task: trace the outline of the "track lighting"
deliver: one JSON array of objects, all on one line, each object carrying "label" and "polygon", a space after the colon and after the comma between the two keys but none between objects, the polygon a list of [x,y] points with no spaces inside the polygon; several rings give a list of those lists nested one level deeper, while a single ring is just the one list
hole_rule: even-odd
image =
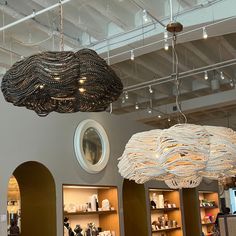
[{"label": "track lighting", "polygon": [[167,41],[168,40],[165,40],[164,47],[165,50],[167,51],[169,49],[169,45]]},{"label": "track lighting", "polygon": [[133,62],[134,58],[134,51],[132,49],[130,52],[130,58]]},{"label": "track lighting", "polygon": [[204,73],[204,79],[207,80],[208,80],[208,72],[206,70]]},{"label": "track lighting", "polygon": [[223,72],[221,70],[220,75],[220,77],[223,81],[225,78]]},{"label": "track lighting", "polygon": [[164,31],[164,39],[168,39],[168,31]]},{"label": "track lighting", "polygon": [[152,94],[153,92],[153,90],[150,84],[149,87],[149,93]]},{"label": "track lighting", "polygon": [[234,83],[232,79],[230,81],[230,86],[233,87],[234,87]]},{"label": "track lighting", "polygon": [[135,110],[138,110],[139,109],[139,105],[136,101],[135,108]]},{"label": "track lighting", "polygon": [[128,100],[129,98],[127,90],[125,93],[125,99]]},{"label": "track lighting", "polygon": [[208,35],[205,27],[203,27],[203,38],[206,39],[208,38]]},{"label": "track lighting", "polygon": [[148,22],[148,18],[146,9],[144,9],[143,12],[143,18],[144,22]]},{"label": "track lighting", "polygon": [[147,112],[150,114],[152,114],[152,108],[150,107],[149,106]]}]

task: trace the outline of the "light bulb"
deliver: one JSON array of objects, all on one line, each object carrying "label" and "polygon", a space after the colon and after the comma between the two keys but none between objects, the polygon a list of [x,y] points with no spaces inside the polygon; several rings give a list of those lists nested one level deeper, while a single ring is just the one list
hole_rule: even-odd
[{"label": "light bulb", "polygon": [[168,121],[169,123],[171,120],[169,116]]},{"label": "light bulb", "polygon": [[87,90],[83,88],[79,88],[79,91],[82,93],[86,91]]},{"label": "light bulb", "polygon": [[139,106],[137,102],[136,101],[135,108],[137,111],[139,108]]},{"label": "light bulb", "polygon": [[149,93],[152,94],[153,92],[151,85],[149,87]]},{"label": "light bulb", "polygon": [[158,115],[159,120],[161,117],[161,115]]},{"label": "light bulb", "polygon": [[224,80],[225,78],[223,72],[221,70],[220,75],[221,79]]},{"label": "light bulb", "polygon": [[206,70],[204,73],[204,79],[207,80],[208,80],[208,74]]},{"label": "light bulb", "polygon": [[123,96],[122,98],[122,104],[126,103],[125,102],[125,98]]},{"label": "light bulb", "polygon": [[167,51],[169,49],[169,45],[167,41],[165,41],[164,45],[164,49]]},{"label": "light bulb", "polygon": [[130,52],[130,58],[133,62],[134,58],[134,51],[132,49]]},{"label": "light bulb", "polygon": [[234,87],[234,83],[232,79],[230,81],[230,86],[233,87]]},{"label": "light bulb", "polygon": [[203,38],[206,39],[208,38],[208,35],[205,27],[203,27]]}]

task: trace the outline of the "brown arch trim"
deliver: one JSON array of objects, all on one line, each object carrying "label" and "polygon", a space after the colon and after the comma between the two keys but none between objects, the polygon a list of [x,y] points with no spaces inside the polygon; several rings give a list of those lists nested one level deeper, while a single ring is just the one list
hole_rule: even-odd
[{"label": "brown arch trim", "polygon": [[19,185],[21,197],[21,236],[27,236],[31,235],[38,236],[56,236],[56,192],[54,179],[47,167],[42,164],[38,162],[33,161],[29,161],[24,163],[17,167],[13,173]]},{"label": "brown arch trim", "polygon": [[145,188],[143,184],[136,184],[134,181],[130,181],[125,179],[123,183],[123,204],[124,224],[125,236],[138,236],[136,235],[148,236],[148,227],[146,201]]}]

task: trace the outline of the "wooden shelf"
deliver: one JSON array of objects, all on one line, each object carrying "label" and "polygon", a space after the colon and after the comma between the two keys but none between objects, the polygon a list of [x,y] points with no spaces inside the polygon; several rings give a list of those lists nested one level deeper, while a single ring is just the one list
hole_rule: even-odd
[{"label": "wooden shelf", "polygon": [[64,215],[70,216],[75,215],[86,215],[99,214],[97,215],[108,214],[117,213],[117,211],[115,210],[108,210],[106,211],[95,211],[79,212],[69,212],[71,213],[67,212],[64,212]]},{"label": "wooden shelf", "polygon": [[215,222],[211,222],[207,223],[200,223],[203,225],[213,225],[214,223]]},{"label": "wooden shelf", "polygon": [[200,206],[200,208],[205,209],[214,209],[219,207],[217,206]]},{"label": "wooden shelf", "polygon": [[181,227],[172,227],[174,228],[169,228],[156,230],[152,230],[152,233],[161,232],[166,231],[170,231],[174,230],[181,229]]},{"label": "wooden shelf", "polygon": [[173,207],[175,208],[171,207],[173,208],[151,208],[151,211],[170,211],[179,210],[179,207]]}]

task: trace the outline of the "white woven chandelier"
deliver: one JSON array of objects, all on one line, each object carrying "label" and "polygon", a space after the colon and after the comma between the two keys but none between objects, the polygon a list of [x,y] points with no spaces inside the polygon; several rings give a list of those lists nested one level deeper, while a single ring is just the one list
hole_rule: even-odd
[{"label": "white woven chandelier", "polygon": [[150,180],[159,180],[164,181],[171,188],[193,188],[199,185],[203,177],[214,179],[218,179],[236,175],[236,132],[229,128],[210,126],[204,126],[189,124],[178,124],[167,129],[161,130],[157,129],[139,133],[133,135],[127,144],[122,157],[120,157],[118,166],[120,174],[125,178],[132,180],[138,183],[143,183]]}]

